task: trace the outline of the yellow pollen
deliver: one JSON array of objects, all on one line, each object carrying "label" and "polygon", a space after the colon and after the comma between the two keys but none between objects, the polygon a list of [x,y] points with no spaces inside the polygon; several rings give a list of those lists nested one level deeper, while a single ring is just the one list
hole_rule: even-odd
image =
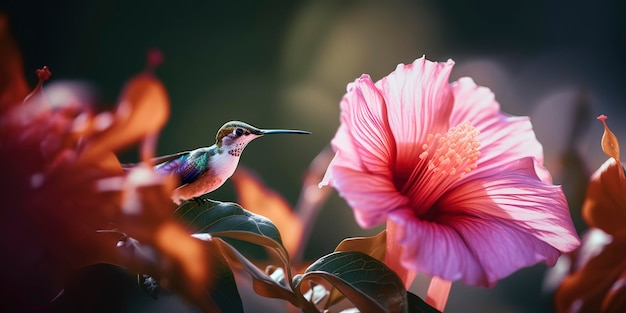
[{"label": "yellow pollen", "polygon": [[442,134],[427,134],[426,139],[427,144],[420,145],[423,149],[419,156],[416,166],[399,191],[404,194],[417,191],[416,196],[412,201],[415,206],[426,210],[454,183],[477,167],[477,160],[480,155],[479,149],[480,143],[477,138],[480,132],[467,121],[452,128]]},{"label": "yellow pollen", "polygon": [[419,156],[420,159],[424,160],[430,156],[427,165],[427,169],[433,173],[438,173],[439,175],[456,176],[462,177],[467,173],[476,168],[476,162],[481,153],[478,150],[480,143],[476,138],[479,133],[479,131],[467,122],[461,124],[451,128],[445,134],[427,134],[426,142],[436,141],[432,144],[422,144],[424,151]]}]

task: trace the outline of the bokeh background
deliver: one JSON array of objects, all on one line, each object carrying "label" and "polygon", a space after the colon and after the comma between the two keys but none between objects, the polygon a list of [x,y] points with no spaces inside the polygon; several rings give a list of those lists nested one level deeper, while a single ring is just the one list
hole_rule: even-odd
[{"label": "bokeh background", "polygon": [[[538,137],[544,144],[546,163],[557,183],[563,184],[578,230],[584,231],[579,212],[587,178],[606,158],[600,150],[601,124],[594,119],[601,113],[609,116],[608,122],[619,138],[626,138],[626,77],[626,5],[621,1],[595,0],[465,1],[461,0],[441,1],[306,0],[236,1],[184,0],[170,1],[76,0],[46,1],[3,0],[0,10],[9,14],[9,27],[23,53],[24,69],[32,86],[36,83],[35,69],[49,65],[55,82],[80,81],[93,85],[98,105],[103,109],[113,107],[126,79],[143,69],[147,49],[159,48],[166,58],[156,73],[168,90],[172,107],[171,116],[159,139],[158,153],[167,154],[213,144],[216,130],[227,120],[239,119],[264,128],[299,128],[314,132],[309,136],[269,136],[249,144],[240,163],[253,170],[292,204],[297,200],[303,173],[315,155],[327,145],[339,124],[338,105],[347,84],[364,72],[377,80],[391,72],[398,63],[409,63],[423,55],[434,61],[456,60],[452,80],[467,75],[493,90],[505,113],[531,116]],[[543,264],[516,272],[492,289],[474,288],[454,283],[447,308],[447,312],[552,312],[551,302],[545,291]],[[372,234],[380,229],[362,230],[353,221],[352,212],[335,193],[317,218],[304,256],[314,259],[331,251],[345,237]],[[230,182],[214,194],[214,198],[229,202],[237,198]],[[119,156],[125,162],[137,161],[137,153],[131,149]]]}]

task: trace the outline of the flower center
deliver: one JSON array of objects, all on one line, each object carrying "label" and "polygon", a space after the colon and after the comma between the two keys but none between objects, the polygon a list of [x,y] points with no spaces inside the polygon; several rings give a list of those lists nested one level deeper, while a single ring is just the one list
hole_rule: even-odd
[{"label": "flower center", "polygon": [[401,192],[410,197],[412,206],[416,209],[416,213],[423,212],[433,205],[440,196],[455,182],[477,167],[476,162],[480,154],[479,148],[480,143],[476,138],[480,132],[467,122],[465,122],[449,129],[445,134],[428,134],[426,141],[422,146],[423,151],[419,156],[419,161]]},{"label": "flower center", "polygon": [[480,143],[474,138],[480,133],[476,129],[467,122],[461,124],[452,128],[442,135],[438,134],[434,135],[430,133],[427,137],[427,142],[421,146],[425,150],[420,154],[419,158],[423,160],[428,158],[428,171],[445,175],[462,177],[467,173],[476,168],[476,161],[480,154],[478,150]]}]

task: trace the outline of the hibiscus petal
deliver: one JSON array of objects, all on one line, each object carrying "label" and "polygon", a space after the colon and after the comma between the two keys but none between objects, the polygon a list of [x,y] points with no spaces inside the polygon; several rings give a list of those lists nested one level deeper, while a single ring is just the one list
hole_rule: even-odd
[{"label": "hibiscus petal", "polygon": [[[361,162],[362,168],[374,174],[391,175],[390,164],[394,160],[395,149],[393,137],[387,121],[387,109],[382,96],[368,75],[363,75],[348,86],[348,91],[341,103],[341,124],[348,132],[355,149],[354,153]],[[340,140],[333,140],[336,150]]]},{"label": "hibiscus petal", "polygon": [[400,210],[390,213],[390,219],[397,223],[403,223],[406,235],[399,239],[404,251],[402,262],[406,267],[450,280],[462,279],[466,284],[489,286],[522,267],[529,266],[542,261],[551,265],[555,263],[560,253],[572,251],[579,243],[570,218],[566,201],[560,187],[540,182],[534,174],[532,159],[526,158],[494,174],[490,180],[474,179],[463,183],[444,196],[430,214],[423,220],[416,219],[411,211]]},{"label": "hibiscus petal", "polygon": [[431,133],[442,133],[448,130],[448,121],[453,105],[453,95],[448,80],[454,64],[452,59],[445,63],[431,62],[423,57],[408,65],[399,64],[394,72],[376,83],[376,87],[380,89],[386,103],[388,119],[391,131],[396,143],[396,157],[395,172],[410,172],[413,168],[423,150],[420,143],[424,143],[427,135]]},{"label": "hibiscus petal", "polygon": [[478,168],[469,175],[478,175],[484,171],[490,171],[516,160],[526,157],[532,157],[535,161],[535,171],[541,180],[550,183],[552,182],[550,174],[543,166],[543,149],[536,137],[528,117],[520,117],[508,116],[500,113],[500,107],[493,94],[488,88],[477,86],[471,78],[464,77],[451,84],[455,99],[454,109],[450,117],[450,125],[457,125],[467,121],[481,132],[477,137],[481,144],[480,149],[481,155],[477,161]]},{"label": "hibiscus petal", "polygon": [[387,177],[366,173],[348,168],[336,166],[333,170],[333,185],[339,192],[353,210],[357,223],[362,227],[367,228],[375,226],[381,223],[385,220],[388,211],[408,205],[408,199],[399,193],[395,188],[393,184]]},{"label": "hibiscus petal", "polygon": [[457,231],[451,227],[427,221],[416,219],[410,209],[401,209],[389,213],[389,219],[398,226],[395,238],[388,238],[395,242],[399,242],[403,249],[401,254],[389,256],[389,258],[399,258],[403,265],[408,269],[431,276],[437,276],[449,280],[455,280],[462,279],[466,283],[475,285],[484,284],[484,274],[476,258],[469,250]]},{"label": "hibiscus petal", "polygon": [[[521,231],[533,234],[536,238],[549,244],[562,252],[570,252],[579,246],[580,242],[572,223],[567,201],[560,186],[556,186],[540,181],[534,173],[532,158],[525,158],[491,172],[489,176],[485,175],[469,180],[465,180],[441,199],[439,211],[443,213],[454,212],[486,217],[493,217],[515,226]],[[556,259],[548,263],[555,263]]]},{"label": "hibiscus petal", "polygon": [[403,265],[414,270],[449,280],[456,280],[461,279],[466,284],[478,286],[491,287],[500,279],[507,276],[520,268],[534,264],[547,258],[555,261],[559,254],[554,248],[526,233],[498,221],[470,215],[453,215],[441,218],[436,222],[423,221],[411,218],[410,214],[401,215],[395,212],[390,214],[390,218],[396,222],[403,221],[406,232],[411,235],[399,239],[405,253],[401,256]]},{"label": "hibiscus petal", "polygon": [[347,125],[341,124],[331,142],[331,146],[336,153],[331,161],[323,178],[319,185],[321,187],[330,185],[334,186],[333,181],[333,172],[335,171],[335,167],[342,167],[349,168],[356,171],[360,171],[363,167],[360,161],[360,159],[357,153],[357,149],[355,148],[348,130]]}]

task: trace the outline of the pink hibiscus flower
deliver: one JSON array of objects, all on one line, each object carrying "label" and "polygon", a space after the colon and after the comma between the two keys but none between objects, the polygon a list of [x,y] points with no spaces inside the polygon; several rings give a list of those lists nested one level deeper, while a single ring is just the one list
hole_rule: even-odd
[{"label": "pink hibiscus flower", "polygon": [[400,64],[393,73],[374,84],[368,75],[363,75],[348,86],[347,93],[341,101],[341,124],[332,142],[336,154],[321,185],[333,185],[354,210],[356,221],[363,227],[372,227],[386,221],[396,229],[388,234],[388,262],[400,264],[407,270],[449,280],[461,280],[468,285],[489,286],[520,268],[542,262],[553,265],[561,253],[572,251],[580,244],[574,229],[566,200],[560,186],[551,185],[551,175],[543,166],[542,147],[536,138],[528,118],[503,115],[490,90],[478,86],[468,77],[453,83],[448,82],[454,62],[438,63],[421,58],[409,65]]}]

